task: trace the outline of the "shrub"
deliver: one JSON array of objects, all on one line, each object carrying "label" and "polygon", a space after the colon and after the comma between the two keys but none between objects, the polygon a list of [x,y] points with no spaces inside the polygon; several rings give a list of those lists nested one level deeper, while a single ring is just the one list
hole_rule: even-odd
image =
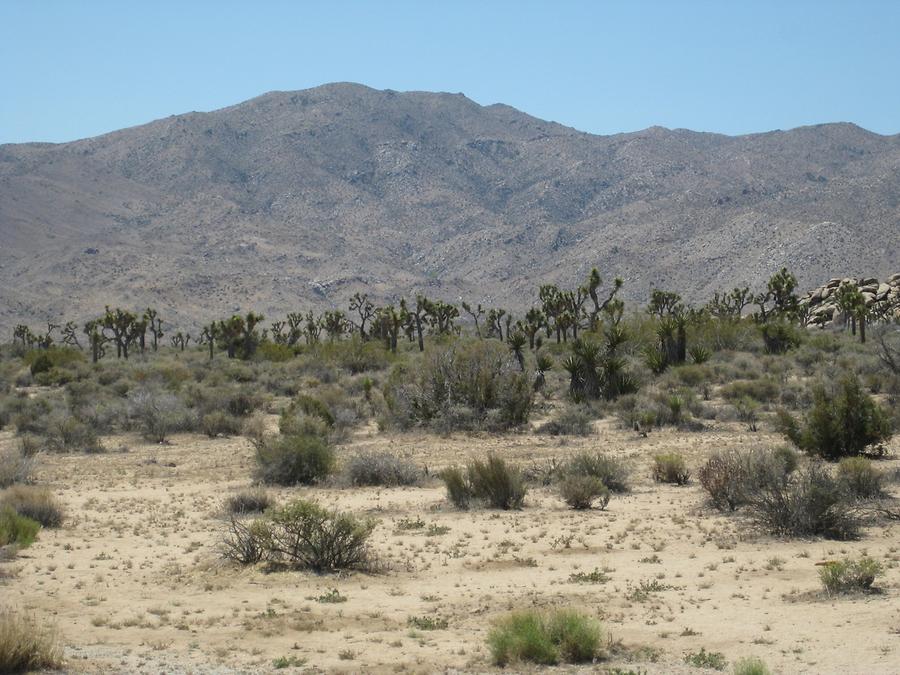
[{"label": "shrub", "polygon": [[527,610],[513,613],[497,621],[487,637],[494,664],[504,666],[512,663],[529,662],[545,665],[552,665],[560,662],[577,663],[588,663],[600,655],[602,631],[598,622],[576,611],[570,610],[556,610],[548,614]]},{"label": "shrub", "polygon": [[785,411],[779,411],[778,424],[779,430],[799,448],[811,454],[831,460],[864,454],[882,454],[883,443],[892,437],[891,423],[888,414],[863,391],[858,379],[851,374],[840,379],[835,393],[830,393],[821,385],[813,391],[813,404],[802,424]]},{"label": "shrub", "polygon": [[0,451],[0,488],[5,488],[15,484],[29,482],[34,465],[34,461],[30,456],[25,456],[12,450]]},{"label": "shrub", "polygon": [[272,511],[269,517],[270,531],[267,546],[271,554],[283,559],[292,565],[322,573],[346,569],[369,569],[373,563],[372,554],[368,545],[368,540],[375,526],[374,521],[361,521],[350,514],[326,510],[314,502],[303,500],[297,500]]},{"label": "shrub", "polygon": [[771,675],[771,671],[761,659],[754,657],[746,657],[735,662],[733,669],[733,675]]},{"label": "shrub", "polygon": [[721,390],[721,395],[725,400],[733,402],[748,399],[762,403],[775,401],[779,396],[781,388],[776,380],[769,378],[737,380],[724,385]]},{"label": "shrub", "polygon": [[0,547],[13,545],[18,548],[25,548],[31,545],[34,541],[40,528],[40,524],[32,519],[19,515],[12,507],[5,505],[0,508]]},{"label": "shrub", "polygon": [[796,458],[780,449],[770,451],[746,450],[732,450],[714,454],[708,460],[698,473],[699,482],[709,496],[712,503],[719,510],[733,510],[750,502],[756,490],[774,480],[781,480],[796,467]]},{"label": "shrub", "polygon": [[222,556],[226,559],[242,565],[248,565],[258,563],[266,557],[270,538],[270,531],[267,522],[261,519],[251,521],[247,523],[231,514],[222,536],[220,547]]},{"label": "shrub", "polygon": [[750,502],[751,516],[774,535],[801,536],[817,535],[837,539],[851,539],[857,535],[859,526],[858,518],[851,508],[846,492],[838,481],[830,475],[826,469],[818,464],[812,464],[807,469],[779,478],[775,477],[756,489]]},{"label": "shrub", "polygon": [[263,483],[283,485],[312,484],[323,479],[332,472],[335,460],[332,448],[319,436],[307,434],[283,435],[273,439],[266,439],[256,450],[257,476]]},{"label": "shrub", "polygon": [[329,427],[334,426],[335,422],[334,416],[325,403],[314,397],[300,393],[292,402],[283,414],[283,417],[289,416],[298,410],[309,416],[317,417]]},{"label": "shrub", "polygon": [[349,484],[356,486],[398,486],[413,485],[419,482],[420,476],[419,469],[414,463],[385,452],[380,453],[362,453],[354,455],[346,462],[345,471]]},{"label": "shrub", "polygon": [[260,513],[266,510],[272,505],[272,500],[264,489],[250,489],[244,490],[228,498],[225,503],[225,508],[227,512],[233,514]]},{"label": "shrub", "polygon": [[204,415],[199,419],[200,429],[210,438],[214,438],[218,436],[232,436],[237,435],[242,431],[243,423],[241,419],[223,411],[215,411]]},{"label": "shrub", "polygon": [[494,455],[488,455],[486,462],[476,460],[468,466],[468,479],[475,497],[483,500],[492,507],[508,510],[521,508],[527,490],[520,471],[513,467],[508,466],[504,460]]},{"label": "shrub", "polygon": [[540,433],[551,435],[568,435],[587,436],[593,434],[592,417],[583,406],[567,406],[555,416],[555,418],[543,424],[536,430]]},{"label": "shrub", "polygon": [[77,452],[94,453],[103,452],[104,448],[94,428],[71,415],[61,415],[53,414],[49,419],[47,426],[47,438],[46,446],[49,451],[56,452]]},{"label": "shrub", "polygon": [[473,497],[472,491],[465,472],[461,469],[457,467],[449,467],[441,472],[440,477],[445,484],[448,498],[455,507],[461,509],[468,509]]},{"label": "shrub", "polygon": [[50,357],[46,353],[42,352],[31,362],[30,371],[33,376],[50,371],[53,367],[53,363]]},{"label": "shrub", "polygon": [[722,671],[726,667],[727,663],[724,655],[720,652],[707,652],[702,646],[699,652],[694,652],[686,653],[684,657],[685,663],[698,668],[705,668]]},{"label": "shrub", "polygon": [[838,480],[851,496],[858,499],[870,499],[883,496],[883,485],[884,479],[882,473],[874,467],[869,459],[862,457],[849,457],[841,460],[838,465],[837,474]]},{"label": "shrub", "polygon": [[595,501],[599,500],[601,510],[607,506],[610,498],[610,491],[599,478],[591,476],[567,476],[560,484],[560,494],[563,499],[571,508],[579,510],[592,508]]},{"label": "shrub", "polygon": [[55,630],[45,622],[8,610],[0,610],[0,673],[19,673],[57,668],[61,665],[62,653]]},{"label": "shrub", "polygon": [[826,562],[819,570],[820,581],[828,594],[843,594],[857,592],[864,592],[870,590],[875,579],[883,570],[881,563],[868,557],[863,557],[857,560],[844,559],[844,560]]},{"label": "shrub", "polygon": [[187,420],[187,412],[181,401],[173,394],[159,390],[147,388],[140,388],[128,394],[129,406],[129,415],[135,422],[137,427],[145,438],[156,443],[162,443],[166,441],[170,434],[186,426]]},{"label": "shrub", "polygon": [[653,475],[654,480],[658,482],[684,485],[689,482],[691,475],[684,459],[681,455],[674,453],[657,454],[654,458]]},{"label": "shrub", "polygon": [[569,460],[563,468],[563,473],[567,476],[587,476],[599,479],[611,492],[623,493],[628,491],[629,471],[625,463],[621,460],[611,456],[600,453],[592,453],[584,452],[576,455]]},{"label": "shrub", "polygon": [[[495,340],[458,340],[448,347],[427,352],[417,364],[395,366],[385,388],[385,395],[390,421],[402,428],[425,425],[450,431],[486,429],[503,430],[519,426],[528,421],[533,399],[530,374],[521,371],[516,360],[506,346]],[[461,416],[457,411],[466,411]]]},{"label": "shrub", "polygon": [[521,473],[518,469],[508,466],[503,459],[489,454],[486,461],[475,460],[468,464],[465,471],[455,467],[445,469],[440,475],[445,484],[450,501],[458,508],[467,509],[474,500],[482,501],[490,507],[507,510],[521,508],[527,490]]},{"label": "shrub", "polygon": [[19,515],[40,523],[41,527],[50,528],[60,527],[64,518],[64,513],[61,506],[49,489],[30,486],[14,486],[7,489],[0,497],[0,506],[9,506]]}]

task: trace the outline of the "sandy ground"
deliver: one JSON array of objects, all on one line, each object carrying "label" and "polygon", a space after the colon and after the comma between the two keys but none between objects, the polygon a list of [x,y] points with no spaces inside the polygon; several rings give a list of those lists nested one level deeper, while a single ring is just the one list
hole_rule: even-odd
[{"label": "sandy ground", "polygon": [[[695,468],[712,450],[779,443],[775,437],[723,423],[699,434],[665,429],[643,438],[604,419],[595,437],[567,440],[531,435],[438,437],[424,434],[378,434],[373,427],[360,431],[340,452],[377,448],[408,456],[431,470],[491,451],[521,463],[564,457],[577,449],[600,449],[628,458],[633,465],[633,492],[613,499],[605,511],[571,512],[549,488],[532,488],[523,511],[453,511],[437,481],[418,488],[377,489],[320,488],[272,490],[280,502],[299,495],[380,519],[373,545],[386,570],[380,573],[332,576],[236,567],[223,563],[217,552],[223,498],[251,483],[252,451],[246,440],[178,436],[168,445],[151,445],[129,436],[107,440],[109,448],[124,442],[130,450],[99,455],[41,455],[37,481],[50,486],[67,508],[68,520],[62,529],[43,531],[38,542],[2,568],[15,575],[0,583],[1,600],[56,624],[66,646],[67,672],[111,673],[356,672],[492,672],[485,641],[492,619],[516,607],[577,606],[603,620],[614,648],[610,660],[581,670],[599,672],[618,667],[648,673],[704,672],[684,664],[684,653],[705,649],[724,653],[730,663],[748,654],[762,657],[777,673],[900,673],[900,525],[867,529],[861,541],[778,540],[759,534],[742,517],[722,516],[706,506],[699,486],[658,486],[649,479],[650,457],[661,450],[683,452]],[[880,594],[837,598],[822,596],[815,562],[865,552],[887,564]],[[446,630],[411,629],[409,617],[446,618]],[[575,583],[571,574],[605,569],[605,583]],[[347,602],[323,603],[316,598],[336,588]],[[424,520],[425,529],[402,529],[404,521]],[[661,590],[639,593],[640,585],[655,581]],[[274,662],[283,657],[292,665],[281,671]],[[3,432],[0,444],[13,443],[11,433]]]}]

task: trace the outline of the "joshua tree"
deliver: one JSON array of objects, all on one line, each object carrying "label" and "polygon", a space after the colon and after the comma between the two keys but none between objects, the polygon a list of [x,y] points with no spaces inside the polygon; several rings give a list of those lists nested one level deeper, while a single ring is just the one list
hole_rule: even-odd
[{"label": "joshua tree", "polygon": [[495,336],[502,341],[504,337],[502,318],[506,315],[506,310],[500,308],[495,309],[490,309],[487,314],[488,330],[488,337],[493,337]]},{"label": "joshua tree", "polygon": [[208,346],[209,353],[209,359],[213,361],[216,343],[220,335],[220,324],[214,321],[203,327],[199,342]]},{"label": "joshua tree", "polygon": [[570,393],[575,400],[596,399],[602,397],[609,400],[636,390],[636,384],[632,376],[626,372],[624,359],[619,355],[622,346],[627,340],[627,336],[623,329],[618,326],[610,326],[604,332],[604,344],[579,339],[573,344],[572,353],[562,365],[570,373]]},{"label": "joshua tree", "polygon": [[78,340],[77,333],[77,325],[72,321],[68,321],[62,328],[62,340],[64,344],[71,347],[75,347],[79,349],[82,349],[81,345]]},{"label": "joshua tree", "polygon": [[106,306],[105,315],[100,319],[104,332],[110,332],[107,336],[116,344],[117,358],[123,358],[128,359],[129,349],[131,345],[140,332],[136,315],[131,312],[117,308],[113,310]]},{"label": "joshua tree", "polygon": [[535,349],[535,336],[546,323],[546,319],[543,313],[538,308],[531,308],[525,315],[525,320],[517,322],[517,328],[528,337],[529,347],[532,351]]},{"label": "joshua tree", "polygon": [[744,309],[752,303],[753,298],[750,294],[749,287],[737,287],[728,292],[716,292],[712,300],[708,303],[706,307],[710,314],[715,317],[721,319],[740,319]]},{"label": "joshua tree", "polygon": [[539,352],[536,356],[534,388],[535,391],[539,391],[543,389],[546,379],[546,372],[553,368],[553,360],[547,355]]},{"label": "joshua tree", "polygon": [[426,301],[425,311],[428,321],[433,331],[440,335],[450,334],[454,329],[454,321],[459,315],[459,310],[453,305],[439,300],[437,301]]},{"label": "joshua tree", "polygon": [[472,317],[474,321],[476,330],[476,335],[480,338],[482,337],[479,320],[480,316],[484,315],[485,311],[480,303],[477,306],[473,311],[472,307],[466,302],[462,302],[461,305],[462,309]]},{"label": "joshua tree", "polygon": [[328,334],[331,341],[340,338],[347,329],[347,321],[344,313],[339,310],[331,310],[324,313],[322,321],[323,328]]},{"label": "joshua tree", "polygon": [[293,347],[304,333],[302,328],[304,320],[302,313],[292,312],[287,315],[287,329],[286,344]]},{"label": "joshua tree", "polygon": [[401,313],[398,313],[392,305],[379,308],[376,317],[376,322],[388,348],[392,352],[396,353],[397,349],[398,339],[402,325],[402,320]]},{"label": "joshua tree", "polygon": [[786,268],[782,268],[779,272],[772,276],[768,282],[766,292],[758,294],[753,298],[753,303],[757,305],[759,310],[755,316],[759,323],[767,323],[773,319],[792,321],[796,319],[799,306],[799,299],[795,293],[797,282],[795,277]]},{"label": "joshua tree", "polygon": [[653,289],[651,293],[651,298],[647,308],[648,313],[659,318],[669,317],[683,312],[684,308],[680,295],[674,292],[665,291],[658,289]]},{"label": "joshua tree", "polygon": [[524,334],[519,332],[515,332],[508,336],[507,342],[510,349],[514,355],[522,372],[525,372],[525,362],[523,349],[526,343],[526,338]]},{"label": "joshua tree", "polygon": [[596,330],[600,314],[607,308],[623,285],[623,280],[617,276],[614,280],[613,286],[606,298],[601,302],[599,298],[598,291],[602,284],[602,280],[597,268],[593,268],[590,273],[585,287],[592,301],[594,306],[590,316],[590,330]]},{"label": "joshua tree", "polygon": [[358,325],[361,339],[366,339],[367,335],[365,329],[366,323],[376,316],[377,310],[374,304],[368,299],[368,295],[357,292],[351,299],[349,305],[349,309],[356,312],[360,316],[360,320]]},{"label": "joshua tree", "polygon": [[318,343],[322,328],[322,323],[320,319],[315,316],[314,312],[311,310],[307,312],[304,318],[305,324],[304,332],[305,338],[307,344],[313,344]]},{"label": "joshua tree", "polygon": [[162,321],[158,316],[157,311],[149,307],[144,313],[144,319],[151,334],[152,341],[151,343],[152,349],[155,353],[158,348],[158,344],[164,335],[162,328]]},{"label": "joshua tree", "polygon": [[97,363],[105,354],[105,345],[108,339],[103,332],[103,324],[102,319],[94,319],[85,323],[83,330],[87,337],[90,345],[93,363]]},{"label": "joshua tree", "polygon": [[424,351],[423,322],[427,320],[428,316],[428,308],[431,303],[424,295],[416,295],[416,301],[415,310],[410,310],[407,305],[405,299],[401,301],[401,311],[406,313],[409,323],[414,325],[420,352]]},{"label": "joshua tree", "polygon": [[849,319],[851,332],[855,337],[858,324],[861,344],[866,342],[866,321],[868,313],[865,297],[857,285],[851,282],[843,282],[837,290],[836,295],[837,306],[845,316],[845,327]]},{"label": "joshua tree", "polygon": [[170,338],[173,346],[179,348],[179,350],[183,352],[188,344],[191,340],[191,334],[185,334],[179,331]]},{"label": "joshua tree", "polygon": [[542,310],[547,320],[548,338],[550,329],[555,330],[557,344],[561,343],[562,335],[562,327],[560,323],[560,318],[565,312],[565,303],[561,292],[558,287],[552,284],[545,284],[540,287],[539,292],[539,298],[542,304]]}]

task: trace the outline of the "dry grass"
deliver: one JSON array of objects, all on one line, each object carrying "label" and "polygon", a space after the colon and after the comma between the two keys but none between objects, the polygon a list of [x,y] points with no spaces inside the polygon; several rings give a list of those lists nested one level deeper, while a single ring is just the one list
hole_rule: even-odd
[{"label": "dry grass", "polygon": [[61,666],[62,652],[55,628],[51,627],[43,620],[8,609],[0,609],[0,673],[18,673]]}]

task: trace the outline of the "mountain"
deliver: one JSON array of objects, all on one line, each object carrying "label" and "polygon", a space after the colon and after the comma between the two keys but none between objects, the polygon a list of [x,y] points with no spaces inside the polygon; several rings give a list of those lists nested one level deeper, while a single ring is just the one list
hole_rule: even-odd
[{"label": "mountain", "polygon": [[758,288],[780,266],[789,266],[806,289],[834,276],[886,276],[900,269],[900,136],[880,136],[850,124],[831,124],[736,137],[660,128],[608,136],[592,135],[532,117],[506,105],[480,106],[461,94],[379,91],[355,84],[332,84],[297,92],[273,92],[216,112],[183,114],[73,143],[0,145],[0,327],[46,319],[86,319],[110,305],[159,308],[167,321],[188,328],[235,311],[254,309],[271,318],[310,307],[343,307],[354,291],[367,291],[382,301],[417,292],[452,300],[460,298],[519,309],[531,303],[540,282],[574,285],[596,264],[605,278],[624,277],[626,298],[644,301],[651,286],[675,289],[691,300],[704,300],[717,289],[747,284]]}]

